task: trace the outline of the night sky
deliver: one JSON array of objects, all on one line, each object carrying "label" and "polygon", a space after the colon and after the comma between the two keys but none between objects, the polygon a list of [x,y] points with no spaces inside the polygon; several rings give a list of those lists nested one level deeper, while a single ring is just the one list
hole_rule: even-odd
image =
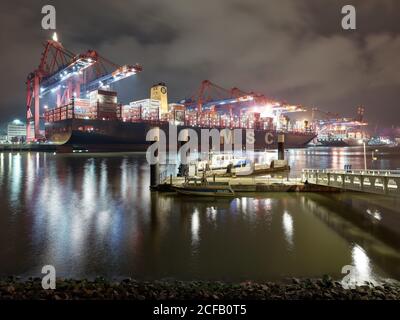
[{"label": "night sky", "polygon": [[[38,66],[42,49],[42,42],[51,37],[52,31],[41,29],[41,7],[46,4],[53,4],[57,10],[57,32],[60,40],[66,48],[76,53],[93,49],[118,64],[142,63],[144,71],[139,75],[117,85],[121,102],[147,98],[152,84],[162,81],[168,84],[170,102],[190,96],[196,91],[202,80],[207,79],[227,88],[236,86],[244,90],[261,92],[273,98],[353,116],[357,105],[364,105],[369,123],[389,126],[398,125],[400,117],[399,93],[400,77],[400,0],[212,0],[192,1],[188,0],[90,1],[25,1],[13,0],[0,3],[1,43],[0,114],[2,123],[25,115],[25,81],[27,74]],[[357,7],[357,31],[346,31],[341,28],[341,7],[347,3]]]}]

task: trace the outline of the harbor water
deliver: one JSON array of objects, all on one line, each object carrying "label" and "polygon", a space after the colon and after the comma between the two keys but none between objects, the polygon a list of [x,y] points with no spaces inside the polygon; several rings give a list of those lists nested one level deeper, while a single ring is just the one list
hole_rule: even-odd
[{"label": "harbor water", "polygon": [[[320,277],[327,273],[337,279],[343,278],[342,267],[352,264],[362,280],[400,279],[400,201],[396,198],[354,193],[296,193],[240,194],[231,199],[199,198],[149,192],[149,167],[144,153],[80,154],[62,154],[27,152],[1,152],[0,159],[0,276],[16,275],[24,277],[40,275],[42,265],[55,265],[58,277],[89,278],[100,276],[112,279],[126,277],[141,279],[221,280],[230,281],[258,280],[278,281],[288,277]],[[341,168],[350,164],[355,169],[364,167],[363,149],[357,148],[313,148],[288,150],[286,154],[290,164],[292,177],[299,176],[302,168]],[[368,167],[379,169],[400,169],[399,149],[380,147],[378,153],[374,149],[367,152]],[[371,151],[376,152],[377,160],[372,161]]]}]

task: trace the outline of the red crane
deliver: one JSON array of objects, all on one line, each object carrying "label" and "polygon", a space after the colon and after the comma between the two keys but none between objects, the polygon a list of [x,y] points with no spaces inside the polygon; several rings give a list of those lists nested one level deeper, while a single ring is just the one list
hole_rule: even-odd
[{"label": "red crane", "polygon": [[[122,66],[116,64],[101,56],[95,50],[89,50],[85,53],[77,55],[63,47],[60,42],[53,38],[53,40],[48,40],[43,44],[44,48],[38,68],[29,74],[26,81],[27,89],[26,103],[27,121],[27,141],[36,141],[45,138],[41,135],[40,128],[40,99],[45,95],[49,93],[55,93],[57,106],[66,105],[74,97],[81,97],[83,91],[86,93],[108,85],[142,71],[142,67],[137,64],[133,66],[128,65]],[[34,124],[34,136],[31,135],[31,129],[32,119]],[[32,103],[34,108],[32,113]]]},{"label": "red crane", "polygon": [[197,112],[201,113],[205,111],[211,105],[225,105],[232,104],[249,100],[258,99],[262,99],[266,100],[265,96],[251,92],[246,92],[238,88],[226,89],[208,80],[203,80],[197,92],[191,97],[186,101],[185,106],[193,108],[194,104],[196,106]]},{"label": "red crane", "polygon": [[[39,140],[40,136],[39,118],[40,120],[40,87],[41,83],[44,79],[48,79],[69,62],[75,55],[67,50],[58,42],[54,40],[47,40],[44,44],[44,48],[38,68],[29,74],[26,81],[27,89],[26,105],[27,119],[27,140],[31,141],[33,137],[31,137],[31,122],[34,118],[35,131],[34,129],[34,138]],[[34,100],[34,117],[32,113],[32,100]]]}]

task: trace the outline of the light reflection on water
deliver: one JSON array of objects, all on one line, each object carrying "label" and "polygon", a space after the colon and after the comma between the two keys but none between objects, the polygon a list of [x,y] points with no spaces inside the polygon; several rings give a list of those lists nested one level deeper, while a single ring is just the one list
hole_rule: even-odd
[{"label": "light reflection on water", "polygon": [[[0,153],[0,203],[2,207],[0,218],[0,274],[36,275],[44,264],[54,264],[59,275],[77,277],[94,276],[152,278],[172,277],[182,279],[273,280],[291,276],[320,276],[326,273],[341,279],[341,270],[344,265],[354,265],[362,277],[370,280],[380,276],[400,279],[400,253],[394,244],[398,238],[385,239],[384,225],[389,219],[393,233],[397,232],[393,218],[395,205],[363,196],[296,194],[249,195],[232,199],[203,199],[152,194],[148,190],[149,173],[144,154],[57,155],[41,153]],[[359,157],[342,157],[337,149],[326,160],[308,150],[290,150],[290,160],[294,173],[306,163],[313,167],[317,163],[340,167],[350,159],[357,165]],[[369,220],[374,227],[373,234],[364,228]],[[337,209],[338,201],[348,205],[347,210]],[[381,220],[376,219],[367,211],[380,213]],[[342,211],[355,219],[349,220],[341,215]]]},{"label": "light reflection on water", "polygon": [[199,241],[199,236],[200,236],[199,232],[200,230],[199,213],[197,209],[195,209],[192,215],[191,220],[191,227],[192,243],[195,248]]},{"label": "light reflection on water", "polygon": [[283,225],[284,231],[288,245],[289,248],[292,248],[293,244],[293,219],[291,215],[286,211],[285,211],[283,215]]},{"label": "light reflection on water", "polygon": [[366,281],[371,281],[372,276],[371,263],[369,258],[365,251],[358,245],[354,245],[352,252],[353,263],[351,264],[355,267],[356,273],[356,282],[361,283],[365,282]]}]

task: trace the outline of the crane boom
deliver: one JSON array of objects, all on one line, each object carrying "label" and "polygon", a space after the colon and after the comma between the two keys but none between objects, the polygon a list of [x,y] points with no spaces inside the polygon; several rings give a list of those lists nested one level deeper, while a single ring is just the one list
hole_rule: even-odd
[{"label": "crane boom", "polygon": [[90,92],[102,87],[107,86],[118,81],[125,79],[131,76],[136,74],[142,70],[142,67],[139,65],[129,66],[131,65],[125,65],[118,68],[113,72],[102,76],[93,80],[84,86],[86,86],[86,91]]},{"label": "crane boom", "polygon": [[[97,89],[127,78],[141,71],[142,67],[137,64],[132,66],[128,65],[120,66],[101,56],[94,50],[89,50],[85,53],[77,55],[63,47],[56,36],[51,40],[47,40],[44,45],[44,50],[41,57],[39,67],[28,75],[26,83],[27,87],[26,104],[27,126],[27,141],[34,141],[42,138],[40,127],[40,99],[50,93],[55,93],[54,98],[58,107],[69,103],[73,97],[81,98],[81,92],[93,91]],[[34,124],[34,136],[31,135],[31,125]]]}]

